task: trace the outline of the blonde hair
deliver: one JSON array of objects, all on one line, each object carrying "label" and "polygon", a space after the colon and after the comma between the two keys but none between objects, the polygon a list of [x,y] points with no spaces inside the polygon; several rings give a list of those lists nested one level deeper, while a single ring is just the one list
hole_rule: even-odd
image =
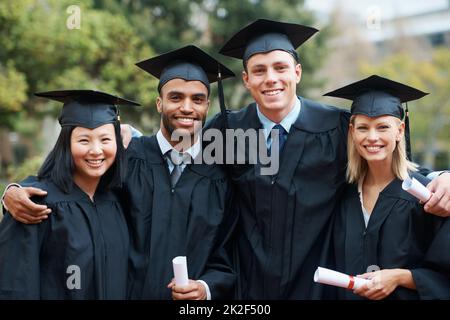
[{"label": "blonde hair", "polygon": [[[353,141],[351,131],[349,130],[347,141],[347,147],[348,163],[346,173],[346,178],[349,183],[356,183],[367,174],[368,167],[367,160],[365,159],[359,154]],[[398,141],[393,152],[392,163],[391,169],[393,173],[398,179],[403,180],[410,176],[409,175],[408,171],[417,171],[418,165],[408,160],[406,154],[405,136],[402,133],[400,141]],[[355,115],[351,115],[350,124],[354,126],[355,119]],[[399,126],[401,122],[399,119]]]}]

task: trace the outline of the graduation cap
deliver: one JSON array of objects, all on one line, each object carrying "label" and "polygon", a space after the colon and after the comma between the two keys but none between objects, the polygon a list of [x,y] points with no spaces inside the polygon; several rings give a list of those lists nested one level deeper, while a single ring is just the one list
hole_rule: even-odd
[{"label": "graduation cap", "polygon": [[[405,133],[407,153],[408,159],[411,159],[409,120],[407,102],[419,99],[428,94],[417,89],[395,81],[375,75],[372,76],[327,93],[323,96],[329,96],[342,98],[352,100],[351,114],[361,114],[370,117],[375,117],[387,115],[393,116],[405,121]],[[406,103],[406,110],[403,110],[402,103]]]},{"label": "graduation cap", "polygon": [[137,66],[159,79],[158,91],[160,92],[162,87],[170,80],[178,78],[188,81],[201,81],[207,88],[210,93],[210,84],[218,80],[218,90],[221,112],[226,120],[226,108],[224,102],[223,90],[221,80],[236,76],[233,72],[201,49],[193,45],[189,45],[184,47],[171,51],[149,59],[136,63]]},{"label": "graduation cap", "polygon": [[281,22],[264,19],[258,19],[245,27],[232,36],[220,50],[219,52],[224,55],[236,58],[241,59],[245,62],[253,55],[259,53],[266,53],[275,50],[282,50],[290,53],[298,62],[298,57],[296,49],[318,31],[317,29],[299,24]]},{"label": "graduation cap", "polygon": [[58,101],[63,103],[63,108],[58,119],[61,126],[79,126],[92,129],[108,123],[113,123],[119,120],[119,113],[117,105],[129,105],[140,106],[136,102],[98,91],[90,90],[58,90],[45,92],[35,93],[36,96]]},{"label": "graduation cap", "polygon": [[233,72],[201,49],[193,45],[189,45],[184,47],[171,51],[149,59],[136,63],[137,66],[159,79],[158,91],[160,91],[162,86],[169,81],[173,79],[180,78],[189,81],[200,81],[206,86],[209,92],[211,83],[218,81],[219,72],[222,79],[235,76]]}]

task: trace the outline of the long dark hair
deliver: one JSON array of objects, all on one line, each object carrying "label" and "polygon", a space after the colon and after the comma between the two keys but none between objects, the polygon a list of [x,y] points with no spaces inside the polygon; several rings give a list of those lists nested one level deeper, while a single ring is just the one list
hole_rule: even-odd
[{"label": "long dark hair", "polygon": [[[38,179],[46,178],[49,179],[59,187],[64,193],[70,193],[74,185],[73,177],[74,165],[71,153],[70,143],[72,132],[76,126],[64,126],[61,130],[60,134],[54,147],[45,160],[38,172]],[[117,120],[114,124],[117,147],[117,151],[114,163],[101,178],[99,185],[97,189],[103,190],[121,187],[124,180],[126,171],[125,162],[125,153],[120,132],[120,124]]]}]

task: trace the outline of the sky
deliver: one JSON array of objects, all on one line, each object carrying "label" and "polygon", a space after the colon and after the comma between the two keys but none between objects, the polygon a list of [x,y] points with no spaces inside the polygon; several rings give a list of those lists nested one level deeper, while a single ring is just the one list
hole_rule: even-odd
[{"label": "sky", "polygon": [[394,16],[398,16],[411,15],[449,6],[450,0],[380,0],[306,0],[305,3],[307,7],[315,11],[326,14],[330,12],[335,6],[339,6],[343,10],[350,12],[361,17],[361,19],[366,19],[366,16],[372,11],[374,7],[379,11],[383,20],[388,19]]}]

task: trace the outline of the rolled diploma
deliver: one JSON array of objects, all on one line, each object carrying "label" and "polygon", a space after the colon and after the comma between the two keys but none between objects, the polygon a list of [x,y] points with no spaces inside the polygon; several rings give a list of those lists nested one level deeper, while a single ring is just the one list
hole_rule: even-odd
[{"label": "rolled diploma", "polygon": [[177,256],[172,260],[173,264],[173,267],[175,282],[177,286],[184,286],[188,285],[189,281],[188,278],[187,263],[186,256]]},{"label": "rolled diploma", "polygon": [[414,178],[408,178],[403,181],[402,186],[403,189],[417,198],[423,202],[427,202],[430,198],[432,194],[429,190],[416,179]]},{"label": "rolled diploma", "polygon": [[322,267],[318,267],[314,275],[314,282],[341,287],[348,289],[357,289],[365,284],[369,282],[369,280],[352,276]]}]

